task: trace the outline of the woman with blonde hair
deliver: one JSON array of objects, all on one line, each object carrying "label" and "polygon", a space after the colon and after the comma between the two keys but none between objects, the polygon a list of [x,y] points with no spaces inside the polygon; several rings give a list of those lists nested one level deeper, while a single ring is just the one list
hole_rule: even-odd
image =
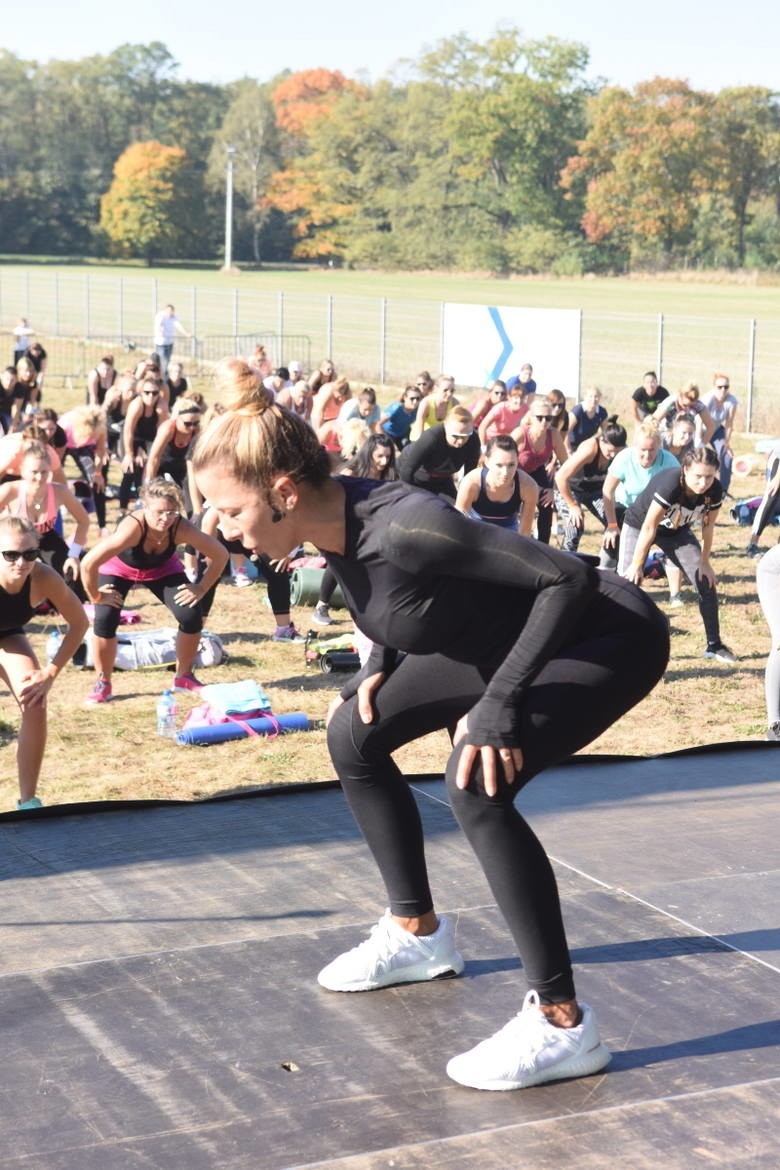
[{"label": "woman with blonde hair", "polygon": [[679,467],[677,460],[663,448],[659,429],[654,416],[648,416],[635,428],[633,444],[619,452],[611,462],[603,482],[602,495],[606,525],[601,557],[602,567],[616,568],[618,564],[620,531],[626,511],[654,476],[664,469]]},{"label": "woman with blonde hair", "polygon": [[92,498],[97,522],[101,537],[106,532],[106,510],[105,477],[109,460],[106,419],[102,409],[92,405],[85,405],[76,408],[59,417],[58,422],[66,436],[66,457],[70,457],[77,466],[82,482],[86,485],[86,494]]},{"label": "woman with blonde hair", "polygon": [[417,441],[426,430],[445,421],[458,404],[458,399],[454,397],[455,384],[453,377],[446,375],[439,375],[430,393],[421,400],[419,404],[415,421],[412,426],[410,436],[412,442]]},{"label": "woman with blonde hair", "polygon": [[696,382],[689,380],[680,389],[676,395],[665,400],[657,408],[653,417],[657,420],[659,426],[669,429],[673,424],[674,417],[682,413],[692,415],[696,425],[696,446],[707,445],[716,431],[716,423],[707,407],[701,400],[699,387]]},{"label": "woman with blonde hair", "polygon": [[[36,793],[47,738],[47,695],[58,675],[82,642],[88,623],[83,607],[62,578],[53,569],[39,562],[38,536],[30,521],[19,516],[1,516],[0,521],[0,675],[21,710],[21,724],[17,744],[17,768],[20,793],[17,808],[27,810],[39,809],[42,803]],[[23,628],[43,601],[48,601],[57,611],[68,628],[51,662],[41,668]]]},{"label": "woman with blonde hair", "polygon": [[480,862],[521,954],[523,976],[529,984],[521,1012],[488,1040],[448,1062],[451,1079],[481,1089],[514,1089],[598,1071],[610,1060],[591,1010],[577,998],[554,872],[540,842],[513,802],[519,791],[538,772],[579,750],[640,700],[660,678],[668,657],[668,627],[653,603],[631,584],[500,527],[468,521],[446,500],[397,482],[330,476],[328,461],[314,434],[300,419],[258,395],[233,401],[234,409],[215,421],[199,441],[192,460],[200,488],[218,512],[224,535],[277,559],[304,541],[318,548],[335,573],[356,626],[375,644],[365,665],[330,706],[328,744],[342,788],[380,871],[390,907],[365,942],[328,963],[317,976],[320,985],[334,992],[361,991],[460,974],[464,967],[450,919],[436,914],[426,866],[422,825],[413,795],[392,756],[399,747],[437,729],[450,728],[454,745],[446,770],[451,805]]},{"label": "woman with blonde hair", "polygon": [[174,404],[171,416],[159,425],[145,465],[144,476],[147,481],[162,476],[169,479],[180,487],[184,493],[185,509],[188,515],[193,515],[193,491],[190,484],[191,474],[190,456],[201,424],[202,413],[200,405],[190,398],[178,398]]},{"label": "woman with blonde hair", "polygon": [[[0,511],[7,511],[30,522],[35,530],[43,560],[61,576],[65,578],[83,602],[84,596],[79,575],[79,560],[87,542],[89,530],[89,515],[74,494],[67,487],[52,481],[52,464],[50,450],[46,445],[37,441],[30,441],[26,446],[20,469],[21,478],[0,486]],[[62,507],[70,514],[76,526],[71,542],[66,542],[55,527]]]}]

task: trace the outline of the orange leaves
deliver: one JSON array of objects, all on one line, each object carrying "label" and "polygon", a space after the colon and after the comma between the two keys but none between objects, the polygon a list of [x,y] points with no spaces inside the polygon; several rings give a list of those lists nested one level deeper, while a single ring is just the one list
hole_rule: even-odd
[{"label": "orange leaves", "polygon": [[114,252],[121,255],[150,255],[153,251],[169,245],[176,232],[173,215],[177,197],[177,180],[186,161],[186,152],[179,147],[167,146],[155,141],[132,143],[118,158],[114,167],[114,179],[108,192],[101,197],[100,226],[109,238]]},{"label": "orange leaves", "polygon": [[276,111],[277,122],[280,128],[295,136],[307,137],[316,122],[329,115],[338,96],[347,90],[359,92],[362,88],[339,72],[318,68],[294,73],[279,84],[270,96]]}]

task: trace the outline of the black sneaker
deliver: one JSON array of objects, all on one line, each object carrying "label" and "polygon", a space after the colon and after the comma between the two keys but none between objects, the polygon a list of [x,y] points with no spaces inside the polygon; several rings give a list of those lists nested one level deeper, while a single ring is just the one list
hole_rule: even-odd
[{"label": "black sneaker", "polygon": [[759,558],[762,554],[757,543],[751,540],[748,544],[745,550],[745,556],[752,558]]}]

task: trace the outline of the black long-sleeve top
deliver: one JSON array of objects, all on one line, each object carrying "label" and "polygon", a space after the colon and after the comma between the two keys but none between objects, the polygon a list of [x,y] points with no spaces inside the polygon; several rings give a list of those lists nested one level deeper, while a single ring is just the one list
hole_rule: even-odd
[{"label": "black long-sleeve top", "polygon": [[431,482],[450,478],[462,468],[466,474],[476,467],[480,453],[480,441],[475,430],[462,446],[452,446],[448,443],[444,423],[439,423],[425,430],[417,441],[408,445],[401,453],[398,463],[399,476],[405,482],[423,487],[433,486]]},{"label": "black long-sleeve top", "polygon": [[439,653],[486,669],[491,676],[484,695],[469,714],[469,742],[480,745],[518,746],[518,699],[542,667],[571,637],[599,588],[598,572],[575,557],[516,534],[463,516],[447,500],[401,484],[344,477],[338,479],[345,491],[346,546],[343,555],[321,549],[338,580],[357,625],[376,644],[368,663],[341,691],[345,699],[355,693],[361,680],[378,671],[391,673],[399,650],[415,654]]}]

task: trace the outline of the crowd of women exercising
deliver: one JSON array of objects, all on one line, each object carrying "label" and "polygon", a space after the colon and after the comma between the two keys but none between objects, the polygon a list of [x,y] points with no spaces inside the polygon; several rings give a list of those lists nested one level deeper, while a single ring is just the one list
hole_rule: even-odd
[{"label": "crowd of women exercising", "polygon": [[[631,397],[622,421],[606,409],[595,387],[571,405],[560,390],[539,391],[528,363],[513,377],[481,390],[457,394],[453,377],[422,372],[382,408],[372,387],[353,388],[328,358],[306,377],[299,362],[274,370],[262,346],[246,360],[229,358],[217,368],[212,406],[190,386],[180,362],[153,354],[132,369],[116,370],[113,355],[104,354],[86,378],[85,403],[60,415],[44,402],[45,350],[31,376],[7,368],[0,412],[0,516],[16,518],[15,537],[37,558],[3,557],[0,565],[29,565],[24,594],[45,565],[63,580],[79,602],[92,604],[94,681],[86,700],[90,706],[110,702],[119,622],[129,589],[142,584],[167,606],[178,625],[175,687],[197,690],[194,662],[201,630],[221,578],[242,586],[256,576],[266,581],[277,641],[303,641],[290,615],[289,561],[294,549],[280,559],[227,538],[193,474],[192,454],[198,434],[224,409],[223,394],[257,385],[267,400],[285,408],[310,427],[328,458],[331,474],[388,482],[399,480],[446,498],[465,516],[549,544],[554,523],[562,550],[576,554],[590,514],[602,537],[594,562],[640,585],[647,572],[668,577],[670,607],[680,606],[683,576],[694,587],[705,632],[704,656],[734,663],[736,657],[720,637],[716,576],[711,563],[714,523],[731,475],[731,438],[737,406],[726,375],[715,374],[711,391],[703,396],[693,382],[671,395],[649,371]],[[5,641],[19,637],[19,615],[13,605],[1,623],[0,666],[24,714],[31,705],[19,681],[39,671],[30,643],[6,662]],[[761,597],[775,640],[780,636],[780,602],[773,601],[780,560],[772,552],[760,566]],[[23,735],[19,755],[20,808],[37,807],[36,784],[41,762],[36,753],[28,766]],[[780,736],[780,670],[771,658],[767,682],[769,737]],[[338,581],[328,565],[311,619],[317,625],[332,624],[329,603]],[[57,666],[83,651],[80,612],[76,645],[66,636]],[[769,477],[763,524],[771,517],[779,476]],[[108,525],[107,499],[115,498],[119,512]],[[99,539],[87,550],[92,512]],[[749,552],[762,531],[754,527]]]}]

